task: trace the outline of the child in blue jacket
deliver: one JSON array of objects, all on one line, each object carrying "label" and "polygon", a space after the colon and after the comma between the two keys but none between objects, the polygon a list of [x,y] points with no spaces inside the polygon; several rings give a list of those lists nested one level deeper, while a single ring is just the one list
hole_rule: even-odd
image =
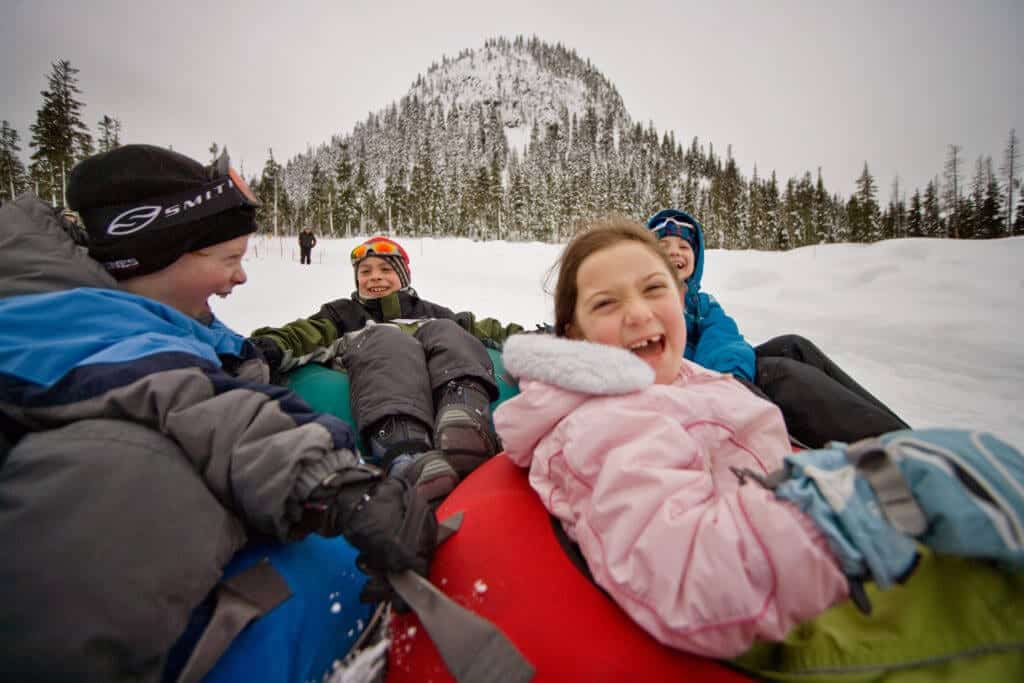
[{"label": "child in blue jacket", "polygon": [[737,325],[710,294],[700,291],[704,265],[704,239],[702,225],[691,213],[675,209],[664,209],[647,220],[647,227],[656,234],[669,259],[677,269],[679,283],[685,286],[684,314],[687,326],[687,341],[684,357],[712,370],[733,375],[754,392],[778,405],[782,411],[791,437],[803,446],[818,448],[833,440],[849,442],[909,428],[896,414],[849,376],[812,342],[798,335],[782,335],[753,348],[745,341]]},{"label": "child in blue jacket", "polygon": [[684,357],[705,367],[723,373],[732,374],[747,382],[755,382],[755,352],[742,336],[737,325],[712,295],[700,290],[704,266],[704,239],[702,227],[695,217],[684,211],[665,209],[652,216],[646,226],[654,232],[673,265],[678,269],[678,280],[685,288],[684,314],[687,327],[687,339]]}]

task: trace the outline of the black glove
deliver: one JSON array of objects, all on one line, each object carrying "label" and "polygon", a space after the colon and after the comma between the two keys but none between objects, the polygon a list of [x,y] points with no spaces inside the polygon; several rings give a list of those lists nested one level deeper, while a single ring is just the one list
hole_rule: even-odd
[{"label": "black glove", "polygon": [[264,360],[270,368],[272,374],[278,370],[284,355],[282,350],[278,344],[270,337],[257,336],[249,338],[249,342],[256,348]]},{"label": "black glove", "polygon": [[405,480],[398,478],[385,478],[364,492],[351,491],[348,486],[339,493],[336,505],[344,511],[338,518],[340,532],[362,553],[356,562],[364,572],[380,574],[411,569],[426,577],[434,552],[437,539],[437,522],[431,507]]},{"label": "black glove", "polygon": [[365,471],[355,469],[339,473],[315,489],[305,504],[301,521],[294,530],[299,535],[314,531],[325,537],[342,535],[361,552],[356,563],[365,574],[382,577],[388,573],[411,569],[425,576],[429,570],[437,539],[437,524],[431,507],[406,480],[395,478],[381,479],[379,473],[371,475]]}]

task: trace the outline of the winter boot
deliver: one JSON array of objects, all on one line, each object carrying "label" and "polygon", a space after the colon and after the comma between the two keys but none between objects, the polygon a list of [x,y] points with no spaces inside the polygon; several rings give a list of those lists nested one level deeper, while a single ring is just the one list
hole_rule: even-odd
[{"label": "winter boot", "polygon": [[432,450],[424,453],[404,454],[396,458],[392,463],[387,473],[388,476],[402,478],[415,488],[426,501],[435,507],[443,501],[459,482],[459,477],[447,459],[444,453],[438,450]]},{"label": "winter boot", "polygon": [[427,500],[433,504],[439,504],[459,481],[459,477],[440,451],[431,450],[431,439],[428,427],[417,419],[402,415],[394,415],[378,422],[367,433],[370,449],[370,461],[384,469],[387,476],[403,478]]},{"label": "winter boot", "polygon": [[465,477],[484,461],[499,451],[499,441],[491,423],[490,408],[490,397],[484,385],[477,380],[463,378],[448,382],[439,391],[436,403],[436,413],[435,432],[437,445],[444,453],[461,478]]},{"label": "winter boot", "polygon": [[364,443],[368,444],[370,452],[366,459],[371,463],[387,470],[395,459],[404,454],[414,454],[423,453],[433,448],[429,427],[417,419],[404,415],[392,415],[377,422],[364,433]]}]

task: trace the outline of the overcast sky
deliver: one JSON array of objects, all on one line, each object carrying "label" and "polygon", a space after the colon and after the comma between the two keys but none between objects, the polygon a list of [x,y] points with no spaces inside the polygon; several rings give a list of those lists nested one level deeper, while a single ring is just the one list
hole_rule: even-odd
[{"label": "overcast sky", "polygon": [[978,155],[991,155],[998,170],[1010,128],[1024,138],[1024,4],[1021,0],[848,2],[689,2],[685,0],[488,0],[229,2],[121,0],[0,0],[0,116],[18,130],[27,156],[29,132],[51,62],[64,57],[78,68],[86,121],[92,129],[105,113],[122,120],[122,141],[161,144],[203,160],[212,141],[227,145],[234,161],[250,176],[261,168],[271,146],[280,161],[351,130],[357,121],[399,99],[432,62],[496,36],[532,35],[570,47],[596,65],[618,89],[631,116],[687,143],[694,136],[724,154],[728,144],[747,175],[756,162],[762,175],[774,168],[782,179],[821,166],[828,188],[848,194],[866,160],[878,183],[881,203],[887,201],[895,174],[904,186],[919,187],[941,172],[948,144],[961,144],[969,175]]}]

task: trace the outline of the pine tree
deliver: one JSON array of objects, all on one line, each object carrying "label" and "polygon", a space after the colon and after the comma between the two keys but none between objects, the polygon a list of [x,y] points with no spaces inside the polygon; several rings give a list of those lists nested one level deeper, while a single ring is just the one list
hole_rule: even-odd
[{"label": "pine tree", "polygon": [[1017,176],[1019,172],[1020,144],[1015,134],[1015,129],[1011,129],[1004,155],[1003,163],[1000,169],[1005,178],[1006,196],[1006,212],[1005,225],[1008,230],[1014,224],[1013,217],[1013,209],[1014,189],[1020,185]]},{"label": "pine tree", "polygon": [[948,154],[944,170],[946,185],[945,191],[943,196],[947,219],[947,224],[950,237],[956,238],[960,237],[963,218],[963,208],[962,204],[960,179],[962,171],[962,162],[960,156],[961,146],[950,144],[948,148]]},{"label": "pine tree", "polygon": [[1015,236],[1024,235],[1024,193],[1021,193],[1015,213],[1016,213],[1016,217],[1011,234]]},{"label": "pine tree", "polygon": [[259,225],[271,228],[274,235],[278,235],[280,216],[282,212],[280,202],[288,196],[283,191],[281,180],[282,168],[275,160],[272,148],[268,148],[268,157],[261,174],[253,188],[262,205],[257,211],[257,221]]},{"label": "pine tree", "polygon": [[61,60],[51,64],[51,72],[47,78],[47,89],[41,92],[43,103],[36,115],[36,122],[30,126],[32,135],[30,146],[36,150],[32,155],[31,169],[33,178],[40,186],[40,194],[49,194],[54,205],[66,203],[65,194],[67,177],[76,162],[92,154],[92,138],[81,118],[82,102],[76,98],[80,93],[77,76],[79,70],[71,66],[69,60]]},{"label": "pine tree", "polygon": [[[717,194],[716,220],[719,227],[718,234],[719,238],[718,243],[719,248],[736,248],[741,240],[739,234],[743,221],[743,217],[746,212],[744,202],[746,189],[729,146],[727,150],[726,162],[722,171],[712,183],[713,193]],[[664,207],[671,205],[666,202],[658,205]]]},{"label": "pine tree", "polygon": [[748,189],[747,204],[749,208],[747,229],[743,236],[743,242],[739,247],[743,249],[755,249],[760,248],[761,232],[766,222],[766,215],[764,197],[765,193],[762,187],[762,182],[759,178],[756,164],[755,163]]},{"label": "pine tree", "polygon": [[965,200],[964,214],[960,237],[966,239],[981,238],[984,232],[982,211],[986,186],[985,165],[984,158],[979,156],[976,161],[975,172],[970,188],[970,193]]},{"label": "pine tree", "polygon": [[121,124],[119,120],[108,115],[104,115],[102,119],[97,124],[100,135],[98,142],[98,152],[107,152],[120,146],[120,138]]},{"label": "pine tree", "polygon": [[1006,234],[1005,215],[1002,210],[1003,196],[998,178],[994,172],[991,157],[987,157],[985,164],[985,185],[978,213],[978,221],[975,237],[992,239],[1002,237]]},{"label": "pine tree", "polygon": [[214,141],[208,150],[210,154],[211,163],[215,163],[220,155],[220,149],[218,143]]},{"label": "pine tree", "polygon": [[851,234],[850,239],[855,242],[875,241],[880,239],[880,212],[876,197],[876,188],[874,180],[865,161],[862,173],[856,182],[857,190],[848,205],[847,213],[849,217]]},{"label": "pine tree", "polygon": [[813,238],[815,243],[825,243],[834,241],[835,229],[834,213],[832,203],[824,184],[821,167],[818,167],[817,176],[814,192],[812,226],[814,230]]},{"label": "pine tree", "polygon": [[310,184],[310,195],[308,203],[308,218],[317,233],[324,234],[330,234],[331,220],[329,213],[330,205],[332,201],[333,183],[326,173],[322,172],[318,163],[314,161],[312,169]]},{"label": "pine tree", "polygon": [[9,199],[16,197],[26,185],[25,168],[18,155],[21,150],[19,143],[19,133],[9,125],[8,120],[3,120],[0,124],[0,198],[5,196]]},{"label": "pine tree", "polygon": [[882,217],[881,226],[881,239],[887,239],[896,238],[904,236],[906,217],[906,208],[905,203],[900,195],[899,179],[897,175],[893,182],[889,203]]},{"label": "pine tree", "polygon": [[342,144],[339,149],[338,161],[335,167],[335,180],[337,191],[337,199],[334,205],[334,211],[340,225],[344,226],[346,237],[352,237],[352,224],[357,215],[356,194],[354,183],[352,163],[349,159],[348,144]]},{"label": "pine tree", "polygon": [[773,169],[770,180],[767,182],[761,195],[764,209],[765,223],[760,232],[762,236],[761,241],[761,247],[774,248],[771,242],[772,232],[775,228],[781,224],[780,215],[780,199],[778,183],[775,171]]},{"label": "pine tree", "polygon": [[908,237],[921,237],[924,235],[923,226],[922,201],[920,192],[916,189],[911,199],[910,208],[907,215],[907,229],[906,233]]},{"label": "pine tree", "polygon": [[923,201],[923,209],[922,230],[925,237],[946,237],[946,231],[942,221],[937,180],[930,181],[926,187]]}]

